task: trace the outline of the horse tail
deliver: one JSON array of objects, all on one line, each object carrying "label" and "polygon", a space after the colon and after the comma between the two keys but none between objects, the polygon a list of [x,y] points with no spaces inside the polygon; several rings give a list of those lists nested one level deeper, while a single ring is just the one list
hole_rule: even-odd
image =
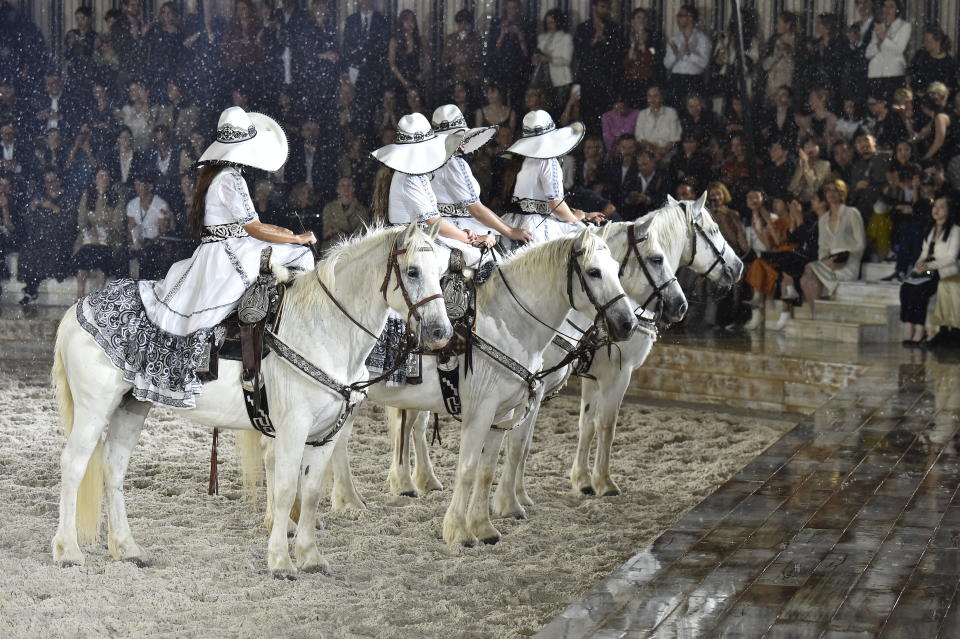
[{"label": "horse tail", "polygon": [[[104,473],[102,457],[102,444],[98,443],[87,465],[84,476],[78,489],[76,519],[78,541],[82,544],[94,543],[99,536],[101,521],[104,480]],[[54,352],[54,361],[51,373],[52,382],[65,436],[68,440],[74,428],[74,404],[63,356],[63,351],[68,331],[65,324],[73,309],[72,307],[58,327]]]},{"label": "horse tail", "polygon": [[262,475],[262,458],[263,452],[260,441],[261,433],[251,430],[243,430],[235,432],[235,438],[240,460],[241,474],[245,497],[252,502],[256,501],[257,491]]}]

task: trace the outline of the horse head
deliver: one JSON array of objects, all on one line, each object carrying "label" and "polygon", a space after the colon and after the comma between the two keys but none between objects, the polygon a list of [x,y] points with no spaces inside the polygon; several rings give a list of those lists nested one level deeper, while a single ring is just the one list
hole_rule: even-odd
[{"label": "horse head", "polygon": [[[586,228],[574,238],[568,269],[568,292],[572,308],[586,312],[591,305],[596,311],[597,319],[605,321],[608,333],[613,340],[620,341],[628,338],[637,325],[637,321],[619,278],[619,265],[612,255],[605,241],[591,228]],[[578,276],[579,286],[574,281],[574,273]]]},{"label": "horse head", "polygon": [[[688,308],[688,303],[671,264],[666,255],[656,231],[652,226],[653,218],[648,215],[633,222],[617,226],[626,230],[617,233],[617,239],[623,238],[625,245],[620,263],[620,276],[625,290],[635,302],[640,302],[640,310],[658,312],[664,321],[672,323],[682,320]],[[621,254],[618,246],[617,255]]]},{"label": "horse head", "polygon": [[684,251],[684,264],[697,273],[715,282],[724,295],[740,279],[743,269],[743,264],[721,234],[719,227],[710,214],[706,206],[707,193],[705,192],[695,201],[677,201],[668,195],[667,205],[681,207],[687,220],[689,229],[689,239],[688,246]]},{"label": "horse head", "polygon": [[[426,232],[416,223],[411,223],[397,237],[388,268],[387,278],[384,282],[384,293],[388,305],[406,318],[411,330],[419,334],[425,346],[430,349],[440,349],[452,338],[453,329],[447,315],[439,280],[443,270],[440,257],[434,246],[434,241],[440,230],[440,224],[432,224]],[[389,286],[389,280],[393,274],[397,277],[397,285]]]}]

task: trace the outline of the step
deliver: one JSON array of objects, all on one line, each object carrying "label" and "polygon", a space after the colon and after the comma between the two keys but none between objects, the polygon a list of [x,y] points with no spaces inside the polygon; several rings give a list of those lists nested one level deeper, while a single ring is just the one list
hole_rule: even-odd
[{"label": "step", "polygon": [[889,338],[889,332],[886,325],[863,324],[823,320],[818,317],[816,320],[792,319],[785,328],[785,335],[792,339],[805,339],[842,342],[847,343],[869,343],[886,342]]},{"label": "step", "polygon": [[899,320],[899,305],[874,304],[835,300],[823,300],[816,303],[816,318],[828,321],[861,324],[871,324],[892,326],[896,327]]},{"label": "step", "polygon": [[[45,306],[66,307],[72,305],[76,300],[77,285],[75,277],[70,277],[60,282],[54,279],[47,279],[42,282],[38,290],[38,299],[33,304],[37,306]],[[2,285],[2,295],[0,295],[0,304],[9,305],[16,305],[23,296],[24,283],[16,280],[3,280]]]},{"label": "step", "polygon": [[836,301],[846,302],[895,305],[899,306],[899,283],[853,281],[849,282],[840,282],[832,298]]},{"label": "step", "polygon": [[875,263],[863,263],[861,266],[861,274],[860,279],[868,282],[877,281],[894,273],[896,264],[893,262],[879,262]]}]

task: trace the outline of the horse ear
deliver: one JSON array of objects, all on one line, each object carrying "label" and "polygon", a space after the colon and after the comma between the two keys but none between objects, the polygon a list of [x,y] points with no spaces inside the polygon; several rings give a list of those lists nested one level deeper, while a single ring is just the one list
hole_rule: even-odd
[{"label": "horse ear", "polygon": [[439,220],[431,225],[430,223],[427,233],[431,241],[437,238],[439,234],[441,225]]},{"label": "horse ear", "polygon": [[398,244],[397,248],[401,249],[409,245],[411,240],[417,231],[418,226],[416,222],[411,222],[400,235],[397,244]]},{"label": "horse ear", "polygon": [[588,226],[581,231],[577,234],[574,245],[574,251],[580,251],[583,247],[584,241],[587,237],[587,236],[593,232],[592,227]]},{"label": "horse ear", "polygon": [[707,199],[707,191],[704,191],[701,195],[696,201],[695,205],[695,209],[698,214],[702,211],[706,203]]},{"label": "horse ear", "polygon": [[669,206],[678,205],[679,203],[671,194],[667,194],[667,205]]},{"label": "horse ear", "polygon": [[649,233],[649,229],[654,219],[654,215],[647,215],[637,219],[634,223],[635,233],[637,237],[643,237]]},{"label": "horse ear", "polygon": [[600,230],[600,238],[606,242],[610,233],[611,227],[609,223],[602,226]]}]

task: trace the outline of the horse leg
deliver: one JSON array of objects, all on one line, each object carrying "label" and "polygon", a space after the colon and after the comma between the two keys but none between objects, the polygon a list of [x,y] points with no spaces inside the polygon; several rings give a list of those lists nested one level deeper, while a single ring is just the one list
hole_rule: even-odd
[{"label": "horse leg", "polygon": [[[530,453],[535,424],[536,416],[527,434],[527,435],[516,473],[517,475],[515,482],[515,492],[517,500],[521,505],[526,507],[533,506],[535,502],[527,493],[525,485],[525,466]],[[537,408],[537,415],[539,412],[539,405]]]},{"label": "horse leg", "polygon": [[389,489],[392,494],[414,498],[419,498],[419,493],[414,485],[410,471],[410,454],[409,436],[412,419],[417,419],[418,411],[406,411],[394,408],[388,408],[387,414],[390,437],[393,444],[393,452],[390,471],[388,475]]},{"label": "horse leg", "polygon": [[598,405],[602,399],[597,381],[591,379],[583,378],[581,382],[581,407],[579,419],[579,435],[576,453],[570,475],[573,490],[586,495],[595,494],[592,486],[589,469],[589,455],[596,428],[595,422]]},{"label": "horse leg", "polygon": [[620,370],[613,380],[605,380],[604,387],[605,391],[602,396],[598,398],[597,415],[597,449],[591,483],[596,495],[613,496],[619,495],[621,491],[610,476],[610,470],[609,466],[612,443],[614,438],[617,420],[622,401],[630,381],[632,371],[626,370]]},{"label": "horse leg", "polygon": [[487,430],[476,473],[475,484],[469,507],[468,525],[474,536],[489,545],[498,543],[501,538],[501,534],[493,524],[490,518],[490,502],[489,497],[496,463],[505,434],[504,430],[494,427]]},{"label": "horse leg", "polygon": [[331,461],[333,472],[333,487],[331,495],[331,507],[333,511],[338,512],[350,510],[366,510],[366,505],[356,487],[349,463],[347,443],[352,432],[354,418],[352,414],[347,420],[340,433],[333,450]]},{"label": "horse leg", "polygon": [[420,412],[414,421],[412,434],[415,450],[414,482],[421,494],[433,491],[439,491],[443,490],[442,484],[436,476],[430,456],[427,440],[428,426],[432,415],[428,412]]},{"label": "horse leg", "polygon": [[316,539],[316,527],[319,503],[322,496],[324,477],[331,457],[336,447],[336,443],[319,447],[305,446],[300,475],[300,487],[301,509],[294,542],[294,555],[298,569],[307,572],[322,572],[330,577],[331,573],[329,565],[319,551]]},{"label": "horse leg", "polygon": [[453,493],[443,521],[443,539],[449,544],[461,543],[467,546],[475,545],[477,540],[468,526],[466,518],[468,504],[475,482],[477,468],[485,437],[494,417],[494,407],[481,405],[464,419],[461,429],[461,437]]},{"label": "horse leg", "polygon": [[115,411],[108,429],[103,449],[108,529],[108,548],[114,559],[130,561],[142,567],[146,564],[141,550],[134,540],[130,530],[123,492],[123,482],[132,452],[139,440],[145,420],[150,409],[149,402],[140,402],[129,396]]},{"label": "horse leg", "polygon": [[273,511],[274,497],[273,493],[274,481],[275,463],[274,448],[273,443],[270,438],[260,435],[258,439],[263,450],[264,479],[266,494],[266,506],[264,516],[264,526],[268,533],[272,530],[274,510]]},{"label": "horse leg", "polygon": [[285,428],[277,432],[273,447],[274,454],[273,515],[273,524],[271,528],[268,543],[267,562],[269,571],[277,578],[296,579],[296,569],[291,561],[287,541],[290,512],[297,495],[299,474],[308,428],[304,420],[291,417],[286,420]]},{"label": "horse leg", "polygon": [[527,416],[506,434],[506,451],[503,468],[498,486],[493,498],[493,511],[495,516],[503,518],[527,519],[527,513],[518,498],[518,482],[522,490],[522,480],[521,469],[526,455],[529,450],[529,443],[540,406],[540,401],[534,402]]}]

